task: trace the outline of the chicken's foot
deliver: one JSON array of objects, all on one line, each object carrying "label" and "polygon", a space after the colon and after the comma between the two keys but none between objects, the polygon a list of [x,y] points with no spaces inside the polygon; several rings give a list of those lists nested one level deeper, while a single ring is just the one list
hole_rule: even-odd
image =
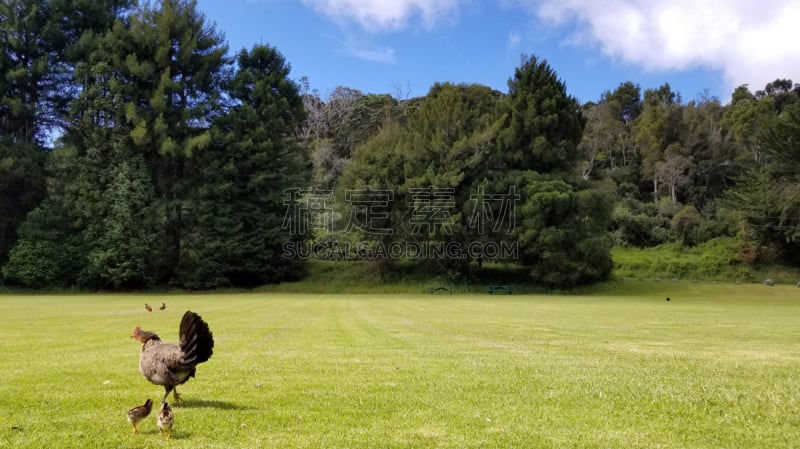
[{"label": "chicken's foot", "polygon": [[163,397],[161,402],[164,403],[171,392],[173,393],[174,401],[176,404],[182,401],[180,394],[178,393],[176,388],[172,387],[174,388],[167,388],[164,397]]}]

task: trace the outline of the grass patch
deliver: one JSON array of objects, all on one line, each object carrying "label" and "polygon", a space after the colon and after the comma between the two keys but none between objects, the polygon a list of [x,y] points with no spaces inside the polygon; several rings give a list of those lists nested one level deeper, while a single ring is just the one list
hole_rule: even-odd
[{"label": "grass patch", "polygon": [[800,269],[768,264],[748,265],[739,262],[739,247],[736,239],[724,238],[716,238],[695,247],[684,247],[677,243],[669,243],[650,248],[613,248],[614,273],[617,277],[653,279],[657,278],[669,280],[673,278],[749,282],[761,282],[769,277],[777,282],[794,284],[800,280]]},{"label": "grass patch", "polygon": [[[791,448],[800,440],[800,300],[796,287],[766,287],[753,285],[659,284],[620,283],[608,288],[620,290],[581,295],[528,295],[522,296],[390,294],[339,295],[275,294],[0,296],[0,370],[3,374],[0,448],[226,448],[230,447],[299,448],[511,448]],[[127,337],[136,324],[174,342],[180,317],[187,308],[197,311],[209,322],[217,342],[214,355],[181,390],[187,403],[176,408],[175,438],[168,443],[159,437],[152,414],[141,426],[142,434],[132,436],[123,412],[148,397],[159,399],[164,390],[145,381],[137,371],[138,344]],[[158,304],[167,301],[167,311],[146,313],[143,302]]]},{"label": "grass patch", "polygon": [[517,265],[496,263],[484,263],[481,269],[474,265],[469,279],[452,280],[443,275],[436,274],[434,267],[415,261],[398,261],[391,265],[382,265],[380,261],[360,260],[345,260],[333,261],[312,259],[307,262],[307,274],[301,281],[261,286],[255,291],[267,293],[364,293],[422,293],[432,286],[447,286],[457,293],[480,293],[486,291],[486,286],[500,284],[513,286],[514,293],[523,292],[531,293],[543,289],[532,284],[525,268]]}]

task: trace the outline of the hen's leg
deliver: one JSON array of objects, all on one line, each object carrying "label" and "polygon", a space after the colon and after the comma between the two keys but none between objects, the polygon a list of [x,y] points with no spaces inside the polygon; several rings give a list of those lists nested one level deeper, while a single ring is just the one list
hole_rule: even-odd
[{"label": "hen's leg", "polygon": [[165,386],[165,394],[161,401],[162,403],[166,402],[166,400],[170,392],[171,392],[175,389],[174,388],[173,386]]}]

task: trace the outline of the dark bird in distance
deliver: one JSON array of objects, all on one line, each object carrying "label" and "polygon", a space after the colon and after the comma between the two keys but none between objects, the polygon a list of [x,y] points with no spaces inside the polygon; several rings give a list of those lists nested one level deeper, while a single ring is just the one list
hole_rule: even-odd
[{"label": "dark bird in distance", "polygon": [[163,311],[164,310],[166,309],[166,305],[163,301],[162,304],[159,308],[159,309]]}]

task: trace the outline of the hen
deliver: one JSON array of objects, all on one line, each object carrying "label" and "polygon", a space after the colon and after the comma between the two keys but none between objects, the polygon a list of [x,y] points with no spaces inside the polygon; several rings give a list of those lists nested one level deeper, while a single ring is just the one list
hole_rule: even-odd
[{"label": "hen", "polygon": [[166,392],[161,402],[165,402],[169,393],[173,392],[175,402],[181,401],[176,387],[186,382],[191,377],[195,377],[196,366],[208,360],[213,353],[214,342],[212,334],[207,323],[196,313],[188,311],[183,316],[179,328],[180,343],[176,344],[162,342],[159,336],[153,332],[143,330],[137,326],[131,336],[141,342],[139,368],[142,375],[153,384],[164,386]]}]

